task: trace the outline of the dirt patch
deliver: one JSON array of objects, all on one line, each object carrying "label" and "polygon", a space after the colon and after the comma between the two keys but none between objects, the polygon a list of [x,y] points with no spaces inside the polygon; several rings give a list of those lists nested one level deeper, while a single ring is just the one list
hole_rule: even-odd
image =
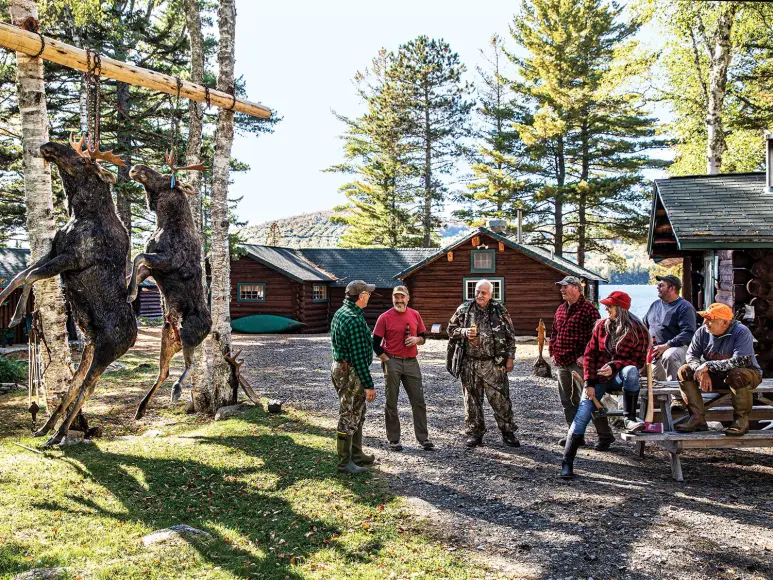
[{"label": "dirt patch", "polygon": [[[365,429],[366,444],[376,451],[378,468],[396,493],[410,498],[409,504],[434,532],[455,546],[470,548],[507,576],[553,578],[773,578],[773,452],[766,450],[687,451],[682,457],[686,483],[673,482],[665,454],[651,448],[642,460],[634,455],[632,445],[618,441],[609,453],[581,449],[576,462],[577,480],[567,483],[556,478],[562,454],[556,443],[566,430],[554,380],[531,377],[537,347],[520,344],[510,384],[521,447],[514,450],[503,445],[488,407],[485,446],[471,451],[462,446],[464,414],[460,386],[445,370],[445,341],[429,341],[420,352],[431,437],[439,449],[426,453],[415,443],[407,398],[401,393],[400,412],[405,450],[401,453],[387,451],[384,439],[383,382],[377,363],[371,367],[380,397],[369,406]],[[337,416],[337,399],[329,380],[330,347],[327,335],[234,336],[234,344],[243,349],[249,381],[264,397],[284,399],[288,405],[317,412],[321,422],[333,426]]]}]

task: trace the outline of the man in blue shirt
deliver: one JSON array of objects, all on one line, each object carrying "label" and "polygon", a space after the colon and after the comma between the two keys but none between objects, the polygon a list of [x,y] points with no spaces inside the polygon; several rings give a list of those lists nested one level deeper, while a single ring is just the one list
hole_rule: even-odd
[{"label": "man in blue shirt", "polygon": [[731,392],[734,422],[725,430],[725,434],[731,436],[742,436],[749,430],[748,416],[753,407],[753,390],[762,382],[762,373],[755,356],[751,331],[746,326],[735,320],[732,309],[725,304],[713,303],[704,311],[698,313],[704,318],[704,325],[696,331],[687,353],[687,363],[680,368],[678,374],[681,393],[686,400],[690,411],[690,420],[676,426],[678,432],[707,431],[702,392]]},{"label": "man in blue shirt", "polygon": [[686,300],[679,295],[682,284],[680,279],[673,275],[656,276],[657,284],[658,300],[651,305],[643,321],[648,328],[653,341],[653,379],[675,381],[680,367],[685,363],[687,350],[696,329],[696,315],[694,307]]}]

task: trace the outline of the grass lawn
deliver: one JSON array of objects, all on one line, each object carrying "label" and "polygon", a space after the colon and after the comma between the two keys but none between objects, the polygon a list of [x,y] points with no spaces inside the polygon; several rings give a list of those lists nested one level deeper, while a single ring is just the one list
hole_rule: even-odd
[{"label": "grass lawn", "polygon": [[[335,473],[334,432],[315,425],[309,416],[293,411],[275,417],[255,407],[235,419],[211,424],[172,408],[151,407],[149,414],[162,425],[163,435],[155,437],[136,436],[150,427],[127,420],[140,396],[129,402],[110,393],[140,392],[151,383],[157,368],[154,355],[139,353],[121,358],[127,369],[105,376],[98,387],[97,400],[86,408],[92,424],[102,424],[106,437],[84,444],[38,455],[11,444],[15,441],[37,448],[44,440],[29,437],[26,392],[0,396],[0,578],[6,579],[31,568],[66,567],[70,578],[416,578],[478,578],[492,575],[459,552],[451,552],[427,534],[430,524],[410,518],[379,476],[370,473],[357,479]],[[152,531],[178,524],[187,524],[210,533],[212,538],[177,540],[145,547],[140,538]]]}]

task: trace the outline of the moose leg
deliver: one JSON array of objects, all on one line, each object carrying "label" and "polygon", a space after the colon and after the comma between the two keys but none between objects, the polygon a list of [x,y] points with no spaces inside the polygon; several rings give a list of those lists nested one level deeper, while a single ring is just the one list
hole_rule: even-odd
[{"label": "moose leg", "polygon": [[94,353],[94,343],[87,343],[82,354],[78,369],[74,375],[67,392],[60,403],[54,410],[47,421],[39,430],[34,433],[34,437],[40,437],[45,435],[53,428],[63,411],[69,407],[76,395],[78,386],[82,383],[92,362]]},{"label": "moose leg", "polygon": [[177,381],[174,383],[171,396],[171,401],[176,402],[180,399],[182,392],[182,387],[191,370],[194,366],[194,353],[195,347],[189,346],[183,346],[182,348],[183,352],[185,367],[183,372]]},{"label": "moose leg", "polygon": [[75,256],[64,254],[58,256],[29,272],[24,281],[25,285],[22,296],[19,301],[13,318],[9,324],[9,327],[13,327],[19,324],[26,311],[26,304],[33,286],[38,280],[50,278],[70,269],[74,269],[77,264],[77,260]]},{"label": "moose leg", "polygon": [[153,269],[163,270],[169,265],[170,259],[166,254],[154,253],[141,253],[136,256],[133,262],[133,266],[127,294],[127,302],[131,303],[136,299],[138,291],[138,280],[140,273],[140,268],[144,266],[152,272]]},{"label": "moose leg", "polygon": [[26,277],[35,269],[39,267],[51,259],[51,253],[48,253],[34,264],[17,274],[3,290],[0,294],[0,305],[2,305],[9,295],[25,282]]},{"label": "moose leg", "polygon": [[176,340],[174,329],[171,324],[165,322],[162,332],[161,350],[159,368],[159,373],[155,383],[143,398],[138,407],[135,416],[135,420],[138,420],[144,416],[147,405],[155,392],[159,387],[169,376],[169,368],[172,357],[179,351],[181,347],[180,343]]},{"label": "moose leg", "polygon": [[65,437],[73,421],[80,411],[86,399],[91,396],[101,375],[110,363],[110,359],[106,352],[104,355],[96,354],[87,372],[85,379],[77,387],[76,395],[66,417],[61,425],[54,435],[44,444],[44,447],[49,447],[60,443]]}]

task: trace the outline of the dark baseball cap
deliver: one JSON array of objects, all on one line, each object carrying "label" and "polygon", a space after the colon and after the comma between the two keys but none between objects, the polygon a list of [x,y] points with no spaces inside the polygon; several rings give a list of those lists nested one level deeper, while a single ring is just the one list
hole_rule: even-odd
[{"label": "dark baseball cap", "polygon": [[668,283],[675,287],[677,290],[681,290],[682,282],[680,278],[674,275],[668,274],[670,275],[658,276],[655,277],[657,281],[663,281]]},{"label": "dark baseball cap", "polygon": [[359,296],[361,293],[366,291],[370,293],[374,293],[376,286],[373,284],[368,284],[362,280],[354,280],[347,285],[346,290],[346,294],[350,296]]}]

